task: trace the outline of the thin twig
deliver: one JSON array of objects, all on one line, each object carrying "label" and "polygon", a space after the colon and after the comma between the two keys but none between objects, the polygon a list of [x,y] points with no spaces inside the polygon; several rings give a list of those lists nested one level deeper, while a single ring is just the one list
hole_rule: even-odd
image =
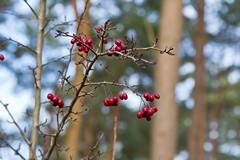
[{"label": "thin twig", "polygon": [[[4,104],[0,99],[0,102],[4,107],[8,114],[11,118],[14,125],[16,126],[20,133],[23,139],[27,144],[30,148],[31,145],[31,142],[30,141],[27,137],[24,132],[15,120],[13,116],[9,110],[8,109],[8,104]],[[31,152],[33,152],[32,149]]]},{"label": "thin twig", "polygon": [[38,18],[38,16],[35,11],[27,1],[28,0],[24,0],[24,1],[28,6],[35,16],[37,20]]},{"label": "thin twig", "polygon": [[8,38],[4,37],[5,40],[8,40],[14,42],[18,45],[23,47],[29,50],[35,54],[36,54],[36,51],[30,47],[26,45],[22,44],[22,43],[11,38]]},{"label": "thin twig", "polygon": [[15,154],[16,155],[18,155],[22,160],[26,160],[20,152],[19,152],[21,144],[20,146],[20,143],[18,149],[16,149],[8,142],[6,142],[8,141],[4,139],[4,136],[2,140]]}]

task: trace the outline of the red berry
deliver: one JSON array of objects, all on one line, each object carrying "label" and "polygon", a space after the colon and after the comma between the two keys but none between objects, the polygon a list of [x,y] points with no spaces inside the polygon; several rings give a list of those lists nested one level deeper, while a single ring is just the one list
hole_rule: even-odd
[{"label": "red berry", "polygon": [[121,44],[120,48],[122,49],[120,50],[125,50],[126,48],[127,47],[123,44]]},{"label": "red berry", "polygon": [[116,51],[121,51],[121,47],[117,46],[115,48]]},{"label": "red berry", "polygon": [[144,106],[142,109],[143,112],[146,113],[147,113],[149,109],[148,108],[147,106]]},{"label": "red berry", "polygon": [[118,104],[118,97],[116,96],[114,96],[113,99],[116,105],[117,102]]},{"label": "red berry", "polygon": [[124,100],[127,100],[128,99],[128,95],[126,93],[122,93],[124,94],[122,95]]},{"label": "red berry", "polygon": [[101,27],[97,27],[95,28],[98,33],[99,33],[103,30],[102,29]]},{"label": "red berry", "polygon": [[148,109],[147,115],[150,116],[152,116],[154,114],[154,110],[150,108],[151,109]]},{"label": "red berry", "polygon": [[78,51],[80,51],[80,52],[84,50],[85,46],[81,45],[82,46],[78,46]]},{"label": "red berry", "polygon": [[64,106],[64,101],[61,99],[59,99],[58,102],[58,106],[61,108],[65,107]]},{"label": "red berry", "polygon": [[77,41],[76,44],[77,46],[81,46],[83,44],[79,41]]},{"label": "red berry", "polygon": [[0,54],[0,60],[3,61],[4,59],[4,55],[2,54]]},{"label": "red berry", "polygon": [[58,102],[59,99],[58,96],[54,96],[52,100],[54,102]]},{"label": "red berry", "polygon": [[56,101],[52,101],[52,106],[57,106],[58,104],[58,102]]},{"label": "red berry", "polygon": [[86,44],[88,44],[87,39],[88,38],[82,38],[82,41]]},{"label": "red berry", "polygon": [[105,98],[103,101],[104,105],[105,106],[109,106],[109,100]]},{"label": "red berry", "polygon": [[93,44],[89,44],[89,46],[92,50],[93,48]]},{"label": "red berry", "polygon": [[110,98],[109,100],[109,104],[110,106],[114,106],[115,104],[115,102],[113,98]]},{"label": "red berry", "polygon": [[149,121],[151,120],[151,117],[150,116],[146,116],[146,120]]},{"label": "red berry", "polygon": [[154,94],[154,98],[159,99],[160,97],[160,95],[158,94]]},{"label": "red berry", "polygon": [[137,111],[137,118],[139,118],[139,119],[143,117],[143,113],[139,111],[138,113]]},{"label": "red berry", "polygon": [[54,95],[51,93],[50,92],[47,96],[48,99],[51,100],[53,99]]},{"label": "red berry", "polygon": [[74,38],[71,39],[71,44],[77,43],[75,42],[78,41]]},{"label": "red berry", "polygon": [[88,38],[86,41],[87,44],[90,45],[91,45],[93,41],[92,40],[91,38]]},{"label": "red berry", "polygon": [[149,93],[147,92],[144,93],[144,98],[147,99],[149,95]]},{"label": "red berry", "polygon": [[154,106],[151,108],[155,111],[153,112],[157,112],[158,110],[159,109],[155,106]]},{"label": "red berry", "polygon": [[141,112],[143,113],[142,117],[145,118],[146,118],[147,114],[145,112]]},{"label": "red berry", "polygon": [[79,40],[81,39],[81,36],[80,35],[76,35],[76,38],[74,39]]},{"label": "red berry", "polygon": [[149,95],[147,99],[148,101],[153,102],[154,100],[154,96],[153,95]]},{"label": "red berry", "polygon": [[84,53],[88,53],[89,52],[89,48],[85,47],[84,46],[84,51],[83,49]]},{"label": "red berry", "polygon": [[105,38],[103,38],[103,43],[106,44],[108,43],[108,40]]},{"label": "red berry", "polygon": [[123,96],[124,98],[123,94],[120,94],[119,97],[122,101],[124,99]]},{"label": "red berry", "polygon": [[121,46],[122,42],[121,40],[115,40],[115,44],[118,46]]}]

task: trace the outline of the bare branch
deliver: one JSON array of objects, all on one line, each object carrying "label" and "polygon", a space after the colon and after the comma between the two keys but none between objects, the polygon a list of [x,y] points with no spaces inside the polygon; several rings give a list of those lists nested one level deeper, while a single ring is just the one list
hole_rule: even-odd
[{"label": "bare branch", "polygon": [[38,143],[39,123],[40,112],[41,102],[41,84],[42,64],[42,55],[44,36],[44,24],[46,13],[46,0],[41,0],[40,3],[40,10],[38,20],[38,34],[37,39],[36,58],[36,74],[34,75],[35,83],[35,102],[33,114],[32,128],[31,141],[31,145],[30,150],[33,150],[34,153],[30,152],[29,159],[37,159],[36,154],[36,148]]},{"label": "bare branch", "polygon": [[28,2],[29,1],[25,0],[24,1],[28,6],[35,16],[37,20],[38,18],[38,16],[35,11]]},{"label": "bare branch", "polygon": [[36,51],[30,47],[21,43],[21,42],[15,40],[11,38],[8,38],[4,37],[5,40],[11,41],[17,44],[18,45],[23,47],[27,49],[35,54],[36,54]]},{"label": "bare branch", "polygon": [[[4,107],[8,114],[11,118],[13,124],[16,126],[20,133],[23,139],[27,144],[30,148],[31,144],[31,143],[27,137],[24,132],[15,120],[11,113],[8,109],[8,104],[4,104],[0,99],[0,102]],[[31,152],[33,152],[32,149]]]}]

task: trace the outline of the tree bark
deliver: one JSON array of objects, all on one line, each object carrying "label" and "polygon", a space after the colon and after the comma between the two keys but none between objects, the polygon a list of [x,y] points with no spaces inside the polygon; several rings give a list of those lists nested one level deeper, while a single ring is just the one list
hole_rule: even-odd
[{"label": "tree bark", "polygon": [[179,0],[163,0],[161,6],[161,16],[159,30],[159,44],[163,47],[168,46],[172,46],[174,49],[175,56],[163,55],[157,55],[158,62],[154,71],[155,85],[156,92],[161,95],[161,100],[156,101],[155,105],[160,109],[153,118],[152,130],[151,143],[151,160],[158,160],[160,159],[165,160],[169,160],[173,159],[176,152],[177,138],[177,126],[178,110],[175,98],[175,88],[178,81],[178,73],[179,63],[180,59],[178,54],[179,52],[179,47],[182,34],[183,21],[182,10],[183,1]]},{"label": "tree bark", "polygon": [[30,155],[29,154],[29,159],[34,160],[32,159],[37,159],[36,156],[36,149],[38,142],[39,123],[39,119],[41,103],[41,84],[42,64],[42,54],[44,38],[44,24],[46,12],[46,0],[41,0],[40,3],[40,10],[38,18],[38,34],[37,39],[36,58],[36,66],[34,78],[35,78],[35,104],[33,114],[32,130],[31,139],[31,145],[29,149]]},{"label": "tree bark", "polygon": [[[72,122],[71,121],[67,131],[66,142],[66,148],[69,148],[67,152],[66,153],[66,159],[78,159],[79,155],[79,150],[80,150],[79,146],[81,141],[81,132],[80,132],[82,124],[82,115],[72,115],[74,114],[71,115],[73,119],[76,119],[76,121]],[[84,22],[83,24],[82,20],[79,29],[77,26],[77,33],[83,33],[87,36],[91,35],[90,34],[90,27],[87,22],[91,21],[90,20],[89,11],[89,3],[86,3],[87,6],[83,17]],[[76,84],[80,84],[83,79],[83,69],[82,65],[76,65],[76,69],[75,78],[73,83]],[[73,108],[72,112],[80,112],[83,104],[84,99],[78,99]],[[78,13],[76,5],[76,0],[72,0],[72,4],[75,11],[76,17],[78,20],[82,17],[78,15]],[[76,61],[78,61],[78,57],[76,53],[75,60]]]},{"label": "tree bark", "polygon": [[196,30],[194,40],[195,40],[195,44],[196,54],[194,61],[195,65],[195,71],[194,75],[195,83],[195,87],[193,92],[194,102],[195,102],[191,117],[192,119],[192,123],[190,128],[189,139],[189,159],[192,160],[201,160],[205,159],[204,142],[205,144],[206,136],[206,70],[205,65],[204,50],[204,46],[206,42],[206,36],[204,20],[204,0],[198,0],[197,3],[198,3],[197,8],[198,6],[198,21],[196,25]]}]

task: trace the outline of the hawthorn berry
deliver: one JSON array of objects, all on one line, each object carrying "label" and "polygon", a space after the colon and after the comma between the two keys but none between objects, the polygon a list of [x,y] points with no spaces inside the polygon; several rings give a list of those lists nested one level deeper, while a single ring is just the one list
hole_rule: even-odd
[{"label": "hawthorn berry", "polygon": [[148,101],[153,102],[154,100],[154,96],[153,95],[149,95],[147,99]]},{"label": "hawthorn berry", "polygon": [[110,98],[109,100],[109,104],[110,106],[114,106],[115,104],[115,102],[113,98]]},{"label": "hawthorn berry", "polygon": [[149,121],[151,120],[151,116],[146,116],[146,120]]},{"label": "hawthorn berry", "polygon": [[52,106],[57,106],[58,105],[58,101],[52,101]]},{"label": "hawthorn berry", "polygon": [[152,116],[154,114],[154,110],[150,108],[149,108],[147,112],[148,117],[149,116]]},{"label": "hawthorn berry", "polygon": [[121,51],[122,50],[120,46],[116,46],[115,49],[117,51]]},{"label": "hawthorn berry", "polygon": [[102,28],[100,27],[96,27],[95,29],[99,34],[102,30]]},{"label": "hawthorn berry", "polygon": [[117,102],[118,104],[118,97],[116,96],[114,96],[113,99],[116,105]]},{"label": "hawthorn berry", "polygon": [[106,44],[108,43],[108,40],[105,38],[103,38],[103,43]]},{"label": "hawthorn berry", "polygon": [[127,100],[128,99],[128,95],[125,93],[123,93],[123,99]]},{"label": "hawthorn berry", "polygon": [[159,99],[160,97],[160,95],[158,94],[154,94],[154,98]]},{"label": "hawthorn berry", "polygon": [[158,110],[159,109],[155,106],[154,106],[151,108],[155,111],[153,112],[157,112]]},{"label": "hawthorn berry", "polygon": [[109,100],[106,98],[105,97],[103,101],[104,105],[105,106],[109,106]]},{"label": "hawthorn berry", "polygon": [[143,113],[140,111],[138,112],[137,113],[137,118],[139,118],[139,119],[143,117]]},{"label": "hawthorn berry", "polygon": [[48,93],[47,98],[50,100],[52,100],[54,96],[52,93]]},{"label": "hawthorn berry", "polygon": [[3,61],[4,59],[4,55],[2,54],[0,54],[0,60]]},{"label": "hawthorn berry", "polygon": [[84,50],[85,48],[85,46],[81,45],[79,46],[78,47],[78,51],[80,51],[80,52]]},{"label": "hawthorn berry", "polygon": [[122,100],[127,100],[128,99],[128,95],[125,93],[123,93],[119,95],[119,98]]},{"label": "hawthorn berry", "polygon": [[73,44],[77,42],[78,41],[74,38],[71,39],[71,44]]},{"label": "hawthorn berry", "polygon": [[147,113],[149,109],[148,108],[147,106],[144,106],[142,109],[143,112],[146,113]]},{"label": "hawthorn berry", "polygon": [[53,102],[58,102],[59,100],[58,96],[54,96],[52,99]]},{"label": "hawthorn berry", "polygon": [[115,40],[115,44],[118,46],[121,46],[122,42],[121,40]]},{"label": "hawthorn berry", "polygon": [[84,51],[83,49],[84,53],[88,53],[89,52],[89,48],[85,47],[84,46]]},{"label": "hawthorn berry", "polygon": [[91,45],[93,41],[92,40],[91,38],[88,38],[86,41],[87,44],[90,45]]},{"label": "hawthorn berry", "polygon": [[144,98],[147,99],[149,95],[149,93],[147,92],[144,93]]},{"label": "hawthorn berry", "polygon": [[76,44],[78,46],[82,46],[82,43],[79,41],[77,41]]},{"label": "hawthorn berry", "polygon": [[122,49],[120,50],[125,50],[126,48],[127,47],[123,44],[121,44],[120,48]]},{"label": "hawthorn berry", "polygon": [[61,108],[63,108],[64,104],[64,101],[61,99],[59,99],[58,102],[58,106]]}]

